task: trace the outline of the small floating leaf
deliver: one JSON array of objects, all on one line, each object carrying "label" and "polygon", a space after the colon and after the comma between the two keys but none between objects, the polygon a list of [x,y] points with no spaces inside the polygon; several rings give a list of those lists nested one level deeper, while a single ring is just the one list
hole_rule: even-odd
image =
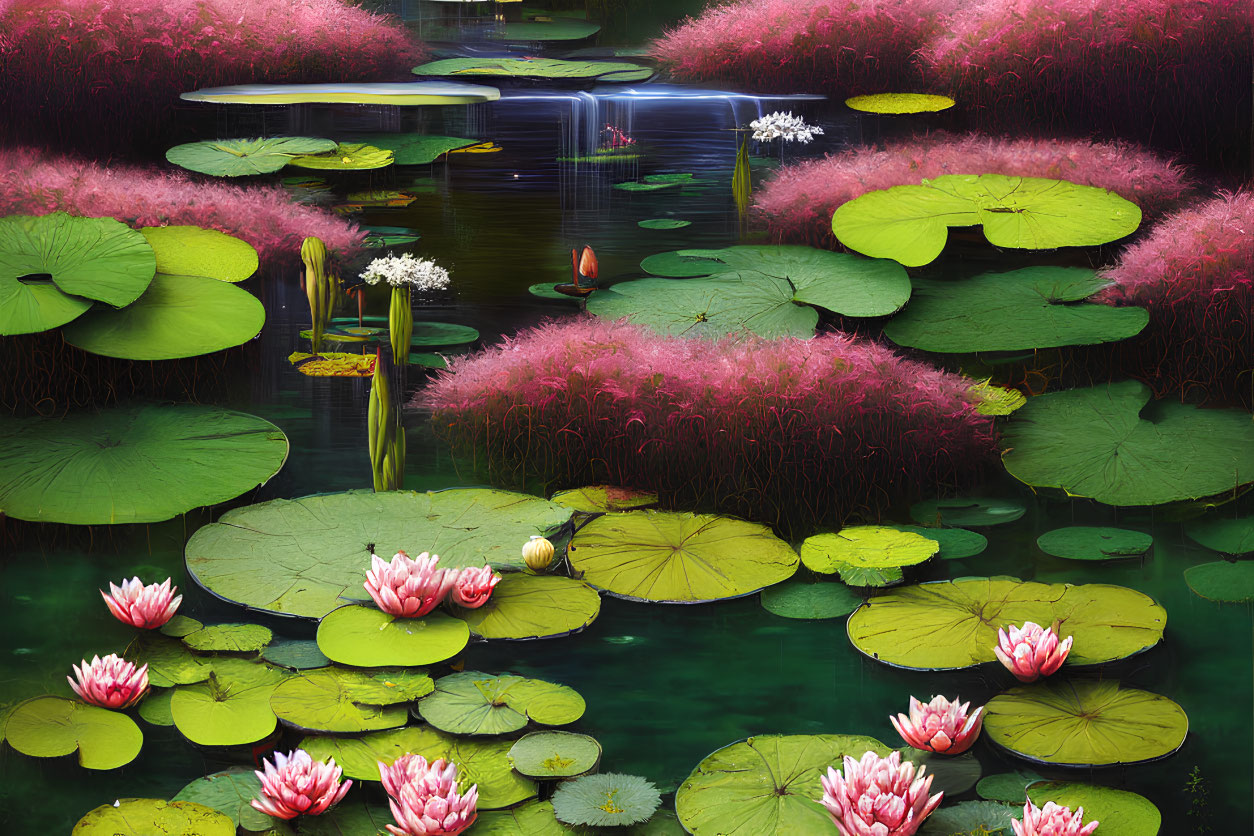
[{"label": "small floating leaf", "polygon": [[654,492],[611,486],[598,485],[556,492],[551,498],[551,502],[586,513],[626,511],[657,504],[658,496]]},{"label": "small floating leaf", "polygon": [[1156,836],[1161,826],[1161,814],[1155,805],[1146,798],[1138,794],[1103,786],[1080,783],[1040,781],[1028,787],[1027,796],[1036,806],[1041,807],[1051,801],[1074,811],[1083,806],[1085,813],[1083,822],[1099,821],[1103,836]]},{"label": "small floating leaf", "polygon": [[361,667],[428,665],[444,661],[460,653],[469,640],[469,630],[465,622],[439,611],[432,612],[421,618],[403,618],[391,615],[371,606],[346,606],[334,610],[322,618],[317,631],[318,647],[327,657],[336,662]]},{"label": "small floating leaf", "polygon": [[263,831],[274,824],[277,820],[251,807],[250,800],[261,797],[261,783],[253,769],[245,767],[236,767],[193,780],[176,794],[172,800],[176,802],[188,801],[197,803],[218,811],[229,817],[233,823],[249,831]]},{"label": "small floating leaf", "polygon": [[1254,515],[1242,517],[1217,518],[1192,522],[1185,525],[1185,534],[1191,539],[1205,547],[1224,554],[1237,556],[1254,552]]},{"label": "small floating leaf", "polygon": [[139,754],[144,738],[138,726],[126,714],[55,696],[39,696],[13,706],[5,725],[5,740],[17,751],[32,757],[58,757],[78,751],[78,761],[84,768],[99,770],[114,769],[128,764]]},{"label": "small floating leaf", "polygon": [[823,582],[811,583],[791,579],[762,590],[761,601],[763,608],[772,613],[785,618],[818,620],[836,618],[847,615],[859,607],[864,600],[842,583]]},{"label": "small floating leaf", "polygon": [[1068,559],[1083,560],[1113,560],[1142,555],[1152,547],[1153,539],[1150,534],[1125,529],[1106,527],[1075,526],[1052,530],[1041,535],[1037,540],[1038,547],[1047,554]]},{"label": "small floating leaf", "polygon": [[602,748],[594,738],[586,735],[562,731],[546,730],[527,734],[516,741],[510,749],[509,756],[516,771],[528,777],[539,779],[565,778],[581,775],[595,769],[601,758]]},{"label": "small floating leaf", "polygon": [[[295,157],[332,151],[336,146],[334,140],[306,137],[272,137],[249,139],[222,139],[181,144],[167,150],[165,156],[168,161],[185,169],[214,176],[231,177],[265,174],[280,170]],[[198,272],[189,275],[205,275]]]},{"label": "small floating leaf", "polygon": [[1190,588],[1194,593],[1205,599],[1221,602],[1245,602],[1254,601],[1254,561],[1218,561],[1193,566],[1185,570],[1184,577]]},{"label": "small floating leaf", "polygon": [[204,652],[246,652],[259,651],[269,643],[273,636],[272,632],[264,626],[255,624],[222,624],[205,627],[183,637],[184,643],[196,650]]},{"label": "small floating leaf", "polygon": [[929,500],[917,503],[910,508],[910,516],[923,526],[988,526],[1013,522],[1022,517],[1027,509],[1020,503],[1013,500],[977,497],[959,497],[950,499]]},{"label": "small floating leaf", "polygon": [[455,614],[465,621],[472,633],[483,638],[519,640],[558,637],[580,631],[595,620],[600,610],[600,594],[586,583],[555,575],[540,576],[515,572],[504,575],[487,602],[479,608],[458,610]]},{"label": "small floating leaf", "polygon": [[509,733],[522,729],[531,721],[547,725],[564,725],[578,720],[585,710],[584,700],[574,689],[541,680],[506,675],[496,676],[474,671],[446,675],[435,682],[435,690],[418,703],[417,709],[422,718],[436,728],[449,733],[465,735],[492,735]]},{"label": "small floating leaf", "polygon": [[916,565],[929,559],[939,551],[939,544],[923,535],[883,526],[849,526],[836,533],[822,533],[809,537],[800,545],[801,562],[812,571],[823,574],[840,573],[842,581],[853,586],[882,586],[902,578],[901,567]]},{"label": "small floating leaf", "polygon": [[852,109],[877,114],[909,114],[938,112],[953,107],[955,103],[953,99],[944,95],[909,93],[880,93],[876,94],[855,96],[845,100],[845,104]]}]

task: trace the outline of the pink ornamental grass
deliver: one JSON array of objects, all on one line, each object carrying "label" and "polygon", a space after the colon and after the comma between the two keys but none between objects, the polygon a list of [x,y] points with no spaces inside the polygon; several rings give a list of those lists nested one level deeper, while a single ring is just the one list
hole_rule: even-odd
[{"label": "pink ornamental grass", "polygon": [[182,595],[175,596],[178,587],[171,587],[170,577],[161,583],[144,586],[137,576],[129,580],[124,580],[120,586],[109,583],[110,592],[106,595],[102,590],[101,595],[111,613],[122,622],[141,629],[156,629],[167,623],[175,613],[182,601]]},{"label": "pink ornamental grass", "polygon": [[872,751],[867,751],[860,761],[845,755],[842,771],[829,767],[827,774],[821,777],[823,792],[821,800],[842,836],[913,836],[927,817],[939,806],[944,793],[927,796],[934,776],[924,774],[927,767],[915,768],[912,762],[901,763],[899,751],[882,758]]},{"label": "pink ornamental grass", "polygon": [[465,459],[496,483],[516,486],[536,479],[554,488],[592,484],[623,484],[657,492],[669,507],[711,508],[801,531],[860,512],[872,515],[893,501],[971,482],[996,458],[992,420],[976,413],[967,379],[904,359],[882,345],[833,332],[808,340],[726,339],[718,342],[662,336],[626,323],[608,323],[590,317],[543,325],[470,356],[456,359],[416,400],[432,411],[435,430]]},{"label": "pink ornamental grass", "polygon": [[42,215],[58,211],[83,216],[113,217],[132,226],[193,225],[218,230],[238,237],[253,245],[264,260],[297,259],[303,237],[316,235],[337,255],[350,255],[358,249],[365,235],[357,226],[326,211],[293,203],[281,187],[262,185],[243,186],[212,182],[196,182],[183,171],[161,171],[126,165],[111,166],[27,148],[0,148],[0,215],[19,214]]},{"label": "pink ornamental grass", "polygon": [[1025,803],[1023,821],[1013,820],[1011,824],[1015,836],[1089,836],[1097,830],[1099,822],[1094,821],[1083,824],[1083,807],[1078,808],[1074,813],[1068,807],[1060,806],[1053,802],[1047,802],[1043,808],[1037,808],[1030,800]]},{"label": "pink ornamental grass", "polygon": [[66,677],[72,689],[85,703],[109,709],[120,710],[136,704],[149,689],[148,664],[137,667],[131,662],[121,658],[115,653],[102,658],[95,655],[90,663],[83,659],[81,666],[71,665],[76,678]]},{"label": "pink ornamental grass", "polygon": [[1182,198],[1193,186],[1184,168],[1166,157],[1131,144],[1084,141],[1000,138],[973,134],[963,136],[935,133],[925,137],[896,142],[884,148],[858,148],[784,168],[755,192],[755,210],[767,220],[773,240],[837,248],[831,225],[832,214],[843,203],[870,192],[950,174],[998,174],[1049,178],[1108,189],[1138,204],[1147,217],[1163,212]]},{"label": "pink ornamental grass", "polygon": [[349,780],[341,782],[342,770],[331,757],[327,762],[316,761],[302,748],[286,754],[275,751],[273,764],[268,760],[263,761],[264,771],[254,772],[261,783],[261,796],[250,801],[251,806],[261,812],[279,819],[289,820],[301,815],[320,815],[343,799],[353,782]]}]

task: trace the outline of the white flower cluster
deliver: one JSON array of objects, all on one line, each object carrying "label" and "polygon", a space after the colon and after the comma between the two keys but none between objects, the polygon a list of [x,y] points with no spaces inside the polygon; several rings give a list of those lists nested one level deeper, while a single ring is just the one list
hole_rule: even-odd
[{"label": "white flower cluster", "polygon": [[806,145],[817,135],[823,135],[824,131],[821,127],[808,125],[799,117],[794,116],[791,112],[774,112],[751,122],[750,127],[753,131],[752,139],[762,141],[768,141],[781,138],[785,141],[796,141]]},{"label": "white flower cluster", "polygon": [[447,270],[438,266],[434,261],[416,258],[408,254],[397,257],[390,255],[385,257],[374,259],[359,276],[366,284],[375,285],[383,282],[398,287],[409,286],[418,290],[433,290],[446,288],[451,280]]}]

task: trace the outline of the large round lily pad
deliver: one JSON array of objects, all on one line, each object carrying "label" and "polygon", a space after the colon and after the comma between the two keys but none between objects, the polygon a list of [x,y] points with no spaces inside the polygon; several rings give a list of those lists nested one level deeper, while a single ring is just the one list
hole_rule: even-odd
[{"label": "large round lily pad", "polygon": [[238,282],[250,278],[258,269],[259,257],[255,248],[247,242],[219,231],[195,226],[180,225],[176,226],[144,227],[139,230],[153,249],[156,259],[156,268],[159,273],[182,276],[203,276],[229,282]]},{"label": "large round lily pad", "polygon": [[92,299],[120,308],[133,302],[146,290],[156,271],[156,258],[142,234],[111,218],[81,218],[58,212],[38,217],[18,215],[0,218],[0,336],[40,332],[71,322],[89,307]]},{"label": "large round lily pad", "polygon": [[580,631],[595,620],[600,610],[600,596],[596,590],[582,582],[555,575],[536,575],[514,572],[503,575],[486,604],[474,609],[459,609],[455,614],[465,621],[472,633],[483,638],[516,640],[558,637]]},{"label": "large round lily pad", "polygon": [[548,58],[508,58],[476,57],[472,58],[452,58],[433,61],[413,68],[413,74],[421,76],[443,76],[461,78],[469,76],[494,76],[498,77],[626,81],[643,81],[655,74],[651,68],[626,62],[565,60]]},{"label": "large round lily pad", "polygon": [[846,754],[859,759],[868,749],[886,757],[890,750],[874,738],[851,735],[762,735],[721,748],[703,760],[679,788],[675,800],[677,816],[687,831],[695,836],[795,836],[799,834],[834,832],[834,825],[818,800],[823,795],[820,780],[829,766],[838,766]]},{"label": "large round lily pad", "polygon": [[1080,783],[1041,781],[1028,786],[1027,797],[1039,808],[1051,801],[1075,811],[1082,807],[1084,811],[1084,823],[1099,821],[1102,836],[1156,836],[1160,830],[1162,818],[1158,809],[1149,799],[1135,793],[1104,786]]},{"label": "large round lily pad", "polygon": [[1189,523],[1184,526],[1185,533],[1189,538],[1209,549],[1228,555],[1242,555],[1254,552],[1254,514],[1242,517],[1234,517],[1202,520]]},{"label": "large round lily pad", "polygon": [[1066,664],[1095,664],[1124,658],[1154,646],[1161,640],[1167,617],[1166,611],[1145,594],[1128,588],[1102,584],[1071,585],[1024,582],[1009,578],[972,578],[905,586],[874,598],[851,615],[846,629],[854,646],[866,655],[893,666],[925,670],[957,669],[993,661],[998,629],[1028,621],[1048,625],[1058,620],[1062,636],[1074,636],[1074,644]]},{"label": "large round lily pad", "polygon": [[587,735],[555,730],[547,730],[526,734],[513,744],[509,754],[515,770],[528,777],[539,779],[565,778],[584,774],[596,768],[601,758],[602,748],[595,739]]},{"label": "large round lily pad", "polygon": [[444,82],[352,82],[348,83],[284,84],[247,84],[204,89],[180,94],[180,98],[189,101],[258,105],[270,104],[331,103],[376,104],[404,106],[470,104],[500,99],[499,89],[486,86]]},{"label": "large round lily pad", "polygon": [[100,770],[114,769],[129,763],[139,754],[143,741],[142,732],[131,718],[122,713],[55,696],[40,696],[21,702],[12,709],[5,724],[5,740],[17,751],[33,757],[58,757],[78,751],[78,761],[84,768]]},{"label": "large round lily pad", "polygon": [[359,671],[330,667],[305,671],[287,678],[274,691],[270,699],[270,707],[281,720],[294,727],[322,732],[358,732],[397,728],[407,723],[408,712],[405,704],[430,693],[434,686],[432,680],[420,669],[387,669],[375,671]]},{"label": "large round lily pad", "polygon": [[845,100],[845,105],[854,110],[876,114],[894,115],[939,112],[953,107],[955,103],[953,99],[944,95],[911,93],[881,93],[850,97]]},{"label": "large round lily pad", "polygon": [[323,153],[295,157],[290,160],[289,165],[300,168],[320,170],[365,170],[382,168],[393,164],[394,156],[391,151],[360,143],[340,143],[335,148]]},{"label": "large round lily pad", "polygon": [[368,134],[354,134],[343,139],[347,142],[360,143],[393,152],[395,165],[425,165],[435,161],[450,151],[477,145],[481,140],[456,137],[408,133],[370,133]]},{"label": "large round lily pad", "polygon": [[194,684],[177,686],[171,700],[171,712],[176,726],[185,737],[197,744],[226,746],[252,743],[268,736],[277,726],[275,714],[270,707],[271,696],[285,677],[284,673],[263,663],[242,659],[221,657],[212,660],[212,672],[206,681]]},{"label": "large round lily pad", "polygon": [[792,579],[762,590],[761,602],[764,609],[778,616],[795,619],[814,620],[836,618],[850,614],[862,604],[864,599],[843,584],[826,582],[810,583]]},{"label": "large round lily pad", "polygon": [[143,295],[131,305],[121,309],[97,308],[71,322],[63,330],[66,341],[86,351],[105,356],[134,360],[164,360],[197,356],[240,345],[258,335],[265,321],[265,309],[261,302],[248,292],[218,279],[198,276],[157,274]]},{"label": "large round lily pad", "polygon": [[550,533],[570,520],[571,510],[529,495],[484,489],[457,489],[430,493],[353,491],[262,503],[228,512],[218,523],[200,528],[189,542],[186,551],[187,568],[195,580],[215,594],[253,608],[318,619],[348,600],[365,600],[364,573],[370,566],[371,549],[386,559],[400,549],[415,554],[423,549],[440,556],[440,567],[483,566],[522,568],[520,545],[533,535]]},{"label": "large round lily pad", "polygon": [[800,545],[800,557],[803,564],[812,571],[822,574],[839,573],[842,581],[853,586],[883,586],[902,579],[902,567],[916,565],[929,559],[939,551],[939,543],[920,534],[883,526],[849,526],[836,533],[819,533],[808,538]]},{"label": "large round lily pad", "polygon": [[193,780],[176,794],[172,800],[176,802],[185,801],[195,802],[218,811],[229,817],[234,824],[242,826],[249,831],[263,831],[272,826],[276,820],[252,807],[250,801],[261,796],[261,784],[254,770],[246,767],[235,767]]},{"label": "large round lily pad", "polygon": [[889,524],[888,527],[921,535],[938,543],[940,549],[935,556],[942,560],[957,560],[979,555],[987,548],[988,542],[986,537],[976,532],[960,528],[930,527]]},{"label": "large round lily pad", "polygon": [[247,139],[222,139],[181,144],[167,150],[165,156],[168,161],[185,169],[214,176],[233,177],[271,173],[281,169],[296,156],[322,153],[336,148],[336,142],[328,139],[305,137],[271,137]]},{"label": "large round lily pad", "polygon": [[1012,689],[989,700],[984,711],[984,735],[1016,755],[1035,762],[1071,766],[1125,765],[1154,760],[1170,755],[1182,746],[1188,730],[1188,719],[1182,708],[1167,697],[1131,688],[1122,688],[1115,680],[1071,681],[1052,679]]},{"label": "large round lily pad", "polygon": [[792,576],[799,560],[795,551],[785,542],[774,536],[766,526],[728,517],[667,512],[635,511],[598,517],[579,530],[572,539],[566,554],[574,570],[582,573],[585,581],[610,593],[633,599],[667,603],[696,603],[746,595]]},{"label": "large round lily pad", "polygon": [[596,513],[626,511],[657,504],[658,496],[654,492],[611,486],[597,485],[557,492],[551,497],[551,501],[557,504],[587,513]]},{"label": "large round lily pad", "polygon": [[1254,480],[1254,425],[1248,412],[1232,409],[1202,409],[1172,401],[1151,402],[1149,388],[1135,380],[1094,387],[1068,390],[1031,398],[1007,427],[1003,436],[1003,464],[1012,475],[1031,486],[1061,488],[1069,495],[1087,497],[1115,506],[1155,505],[1174,501],[1197,499],[1229,491]]},{"label": "large round lily pad", "polygon": [[956,498],[928,500],[911,505],[910,516],[923,526],[987,526],[1014,522],[1024,515],[1026,508],[1015,500],[979,497],[956,497]]},{"label": "large round lily pad", "polygon": [[1193,566],[1185,570],[1184,577],[1191,590],[1200,597],[1217,602],[1245,602],[1254,601],[1254,561],[1243,560],[1234,562],[1218,561]]},{"label": "large round lily pad", "polygon": [[159,522],[195,508],[224,502],[268,481],[282,466],[288,453],[288,440],[276,426],[255,416],[214,407],[183,405],[152,405],[113,408],[92,414],[78,413],[62,419],[0,417],[0,512],[17,519],[76,524]]},{"label": "large round lily pad", "polygon": [[475,671],[465,671],[444,676],[435,682],[435,691],[418,702],[417,710],[423,719],[439,730],[458,735],[493,735],[509,733],[524,728],[530,721],[546,725],[563,725],[573,722],[583,715],[585,708],[584,699],[572,688],[540,680],[508,675],[495,676]]},{"label": "large round lily pad", "polygon": [[321,620],[317,633],[318,647],[327,657],[336,662],[363,667],[394,665],[426,665],[441,662],[453,657],[465,647],[469,639],[469,629],[464,622],[437,610],[421,618],[402,618],[391,615],[371,606],[345,606],[332,611]]},{"label": "large round lily pad", "polygon": [[87,813],[74,827],[71,836],[116,836],[120,834],[159,834],[163,836],[235,836],[236,824],[230,817],[215,809],[192,801],[139,798],[125,798],[96,808]]},{"label": "large round lily pad", "polygon": [[1151,534],[1125,529],[1106,527],[1075,526],[1051,530],[1036,538],[1038,547],[1047,554],[1068,559],[1083,560],[1114,560],[1143,555],[1152,546],[1153,540]]},{"label": "large round lily pad", "polygon": [[1004,273],[986,273],[958,280],[914,280],[910,305],[884,325],[883,334],[899,345],[940,353],[970,353],[1106,343],[1126,339],[1140,332],[1149,322],[1148,310],[1135,307],[1119,307],[1081,302],[1108,284],[1094,271],[1086,268],[1037,266]]}]

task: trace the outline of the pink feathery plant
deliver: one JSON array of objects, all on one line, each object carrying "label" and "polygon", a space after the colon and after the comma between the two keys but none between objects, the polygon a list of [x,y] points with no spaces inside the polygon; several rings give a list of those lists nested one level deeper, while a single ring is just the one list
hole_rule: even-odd
[{"label": "pink feathery plant", "polygon": [[464,568],[457,572],[456,579],[450,591],[450,599],[460,607],[472,609],[481,607],[488,601],[496,585],[501,581],[501,577],[494,574],[490,566],[486,565],[481,567]]},{"label": "pink feathery plant", "polygon": [[313,760],[306,750],[297,749],[287,755],[275,751],[273,764],[268,760],[263,761],[264,771],[254,772],[261,783],[261,796],[250,801],[251,806],[263,813],[285,821],[303,815],[320,815],[343,799],[353,782],[349,780],[341,782],[342,770],[331,757],[327,762]]},{"label": "pink feathery plant", "polygon": [[890,717],[890,721],[906,743],[914,748],[942,754],[956,755],[966,751],[973,745],[981,730],[983,706],[969,713],[970,703],[961,703],[956,699],[952,702],[939,695],[933,697],[930,703],[924,704],[911,695],[909,706],[909,716],[899,714]]},{"label": "pink feathery plant", "polygon": [[371,555],[372,569],[367,571],[364,587],[381,611],[398,617],[415,618],[425,615],[442,603],[458,579],[458,570],[437,568],[438,557],[425,552],[412,559],[403,551],[398,551],[390,562],[386,562],[376,554]]},{"label": "pink feathery plant", "polygon": [[1125,143],[992,137],[975,134],[962,136],[934,133],[928,136],[893,143],[883,148],[859,148],[783,168],[755,192],[755,211],[766,219],[773,241],[803,243],[835,249],[838,245],[831,228],[831,216],[841,204],[867,193],[949,174],[998,174],[1049,178],[1108,189],[1138,204],[1147,218],[1173,207],[1193,186],[1183,167],[1149,150]]},{"label": "pink feathery plant", "polygon": [[119,710],[135,705],[147,692],[149,684],[147,663],[137,668],[132,662],[121,658],[115,653],[102,658],[95,655],[90,663],[83,659],[82,665],[71,665],[76,678],[66,678],[74,692],[86,703],[105,708]]},{"label": "pink feathery plant", "polygon": [[41,215],[59,211],[90,217],[111,217],[133,226],[192,225],[215,229],[252,243],[264,260],[296,259],[305,236],[316,236],[341,257],[355,253],[366,235],[356,225],[323,210],[293,203],[282,187],[265,185],[241,186],[215,182],[199,183],[182,171],[160,171],[126,165],[111,166],[28,148],[0,148],[0,215],[17,214]]},{"label": "pink feathery plant", "polygon": [[405,754],[389,766],[380,761],[378,765],[383,786],[389,797],[389,805],[396,823],[385,827],[394,836],[456,836],[472,825],[477,817],[477,784],[464,793],[459,793],[456,765],[440,759],[428,763],[422,755]]},{"label": "pink feathery plant", "polygon": [[178,587],[172,587],[170,577],[161,583],[144,586],[137,576],[129,580],[124,580],[120,586],[110,583],[108,595],[101,589],[101,594],[109,610],[119,621],[141,629],[156,629],[167,623],[176,612],[182,600],[182,595],[175,595]]},{"label": "pink feathery plant", "polygon": [[820,800],[842,836],[913,836],[927,817],[939,806],[944,793],[927,796],[934,776],[925,774],[926,767],[920,766],[916,771],[913,762],[901,763],[899,751],[882,758],[873,751],[867,751],[860,761],[845,755],[842,771],[829,766],[826,776],[821,776],[823,794]]},{"label": "pink feathery plant", "polygon": [[996,658],[1020,681],[1031,682],[1054,673],[1061,667],[1068,655],[1073,643],[1073,636],[1061,641],[1053,626],[1046,629],[1031,621],[1024,623],[1022,627],[1011,625],[1008,629],[998,628],[998,645],[993,648]]},{"label": "pink feathery plant", "polygon": [[892,502],[970,483],[996,458],[993,421],[976,413],[968,379],[904,359],[883,345],[832,332],[809,340],[726,339],[718,342],[659,336],[641,327],[584,318],[543,325],[468,357],[455,359],[416,400],[432,412],[436,434],[452,444],[453,452],[492,481],[516,487],[535,480],[554,488],[592,484],[623,484],[657,492],[669,507],[713,509],[802,531],[858,512],[873,516]]},{"label": "pink feathery plant", "polygon": [[1037,808],[1030,800],[1025,803],[1022,821],[1012,820],[1011,826],[1015,836],[1089,836],[1097,830],[1099,822],[1094,821],[1083,824],[1083,807],[1078,808],[1073,814],[1070,808],[1058,805],[1054,802],[1047,802],[1043,808]]}]

